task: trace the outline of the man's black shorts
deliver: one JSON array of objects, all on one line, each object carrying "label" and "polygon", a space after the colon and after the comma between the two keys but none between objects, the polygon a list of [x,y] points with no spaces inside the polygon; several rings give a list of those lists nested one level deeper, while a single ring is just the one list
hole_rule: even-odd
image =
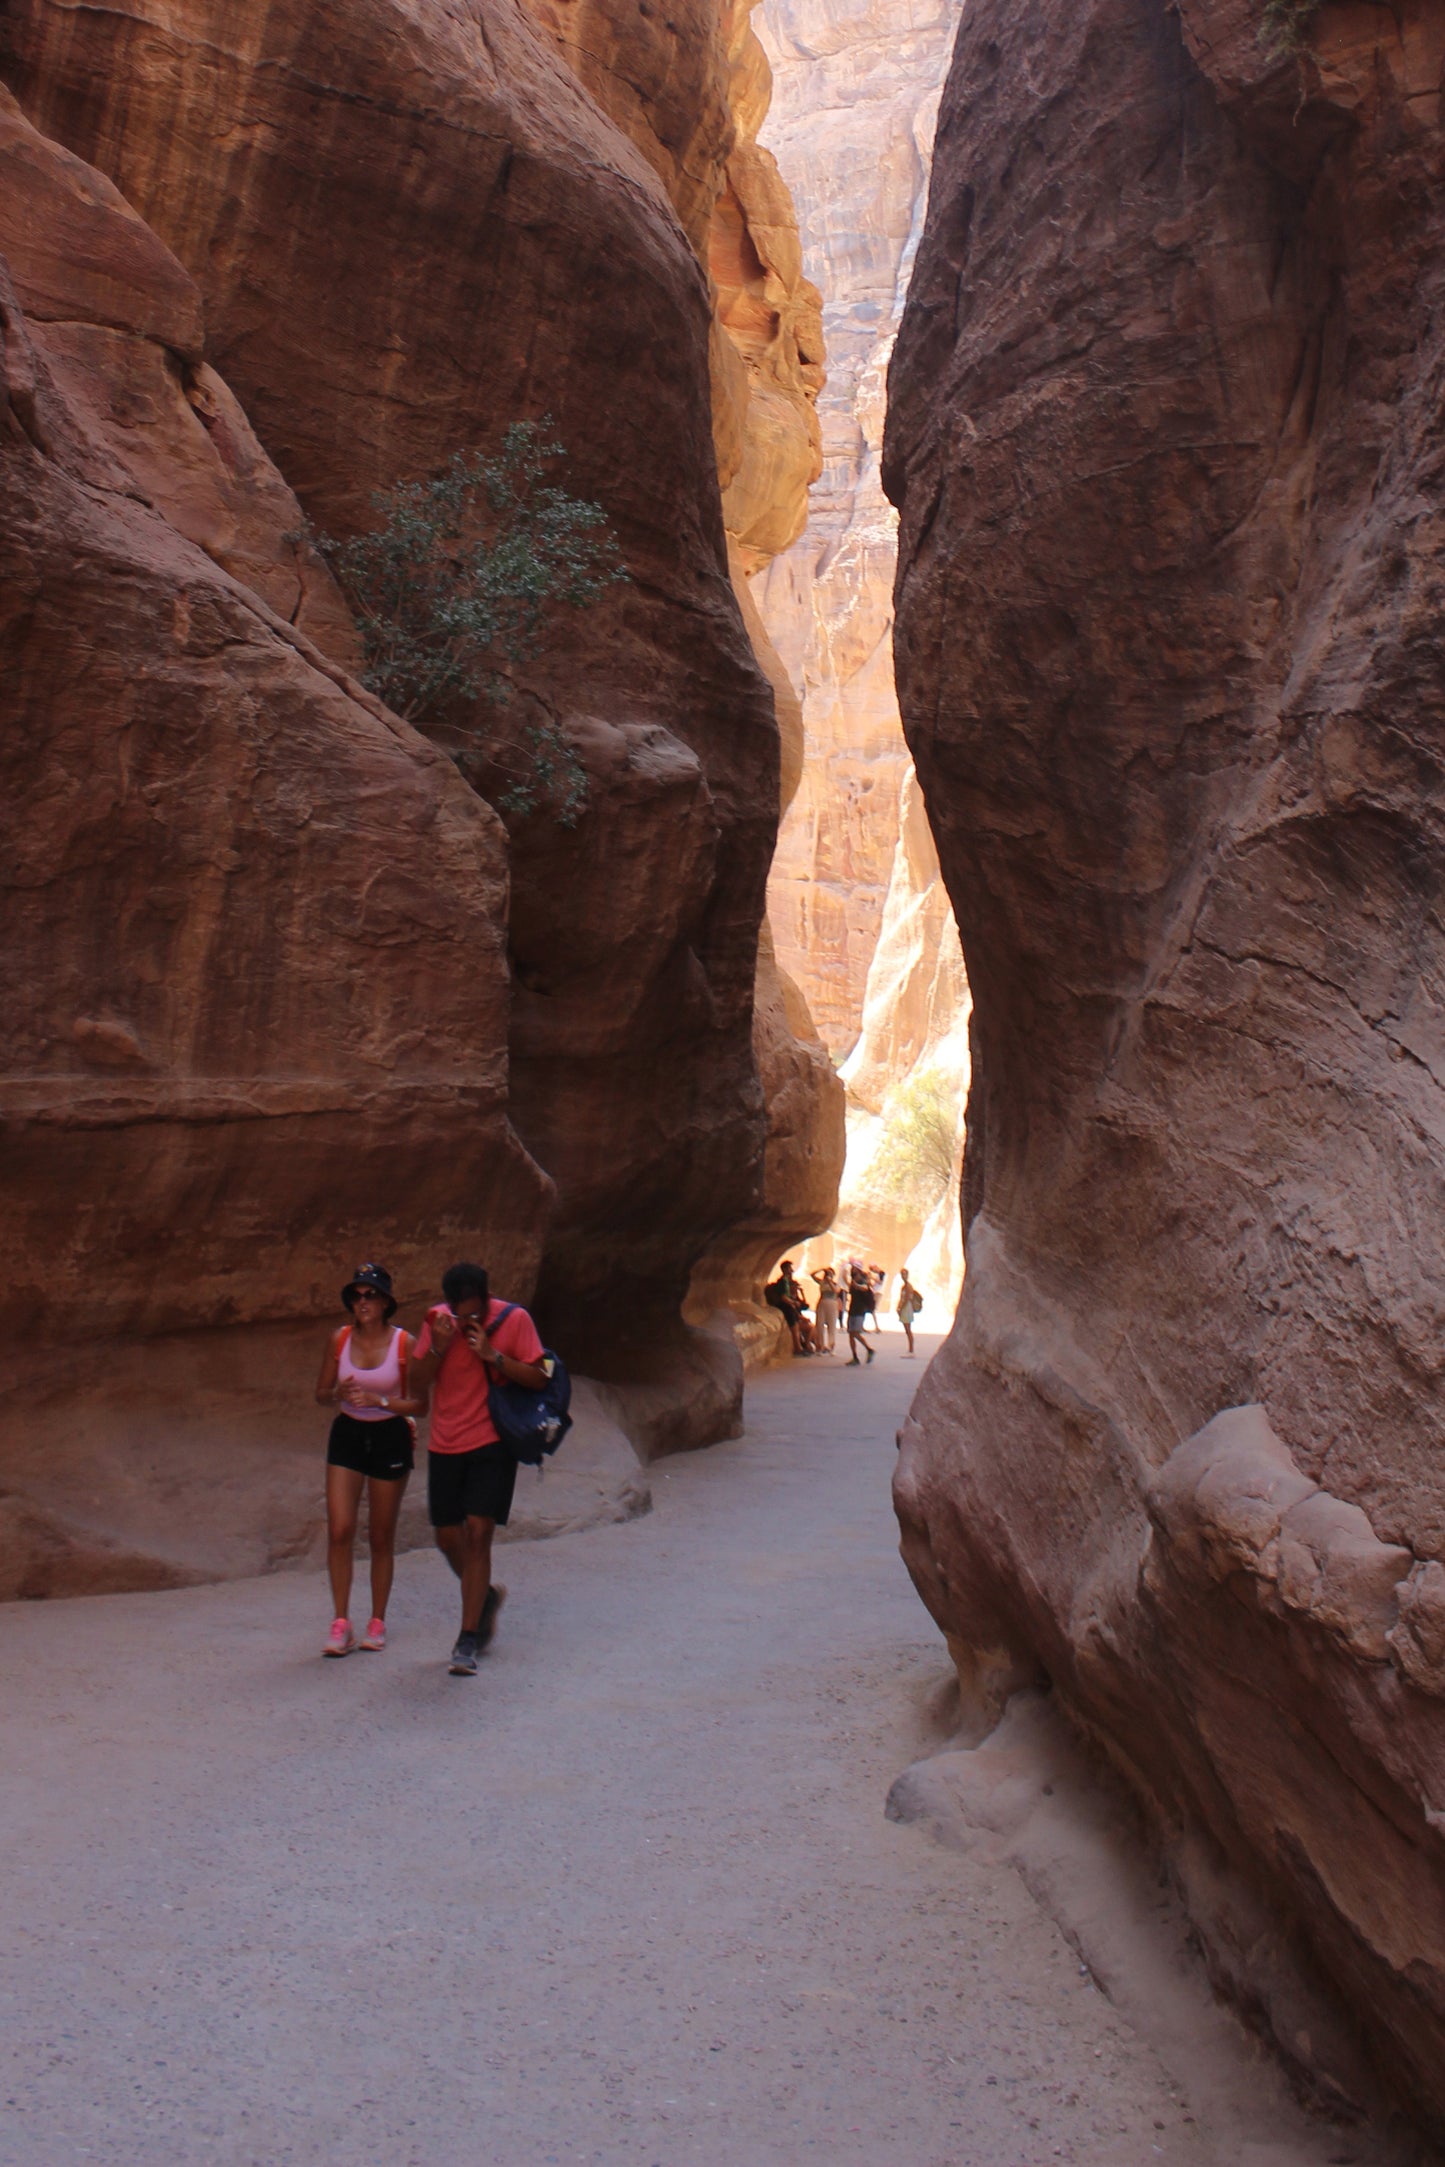
[{"label": "man's black shorts", "polygon": [[498,1442],[463,1453],[428,1453],[428,1505],[432,1527],[451,1527],[470,1517],[487,1518],[503,1526],[509,1519],[518,1465],[510,1450]]},{"label": "man's black shorts", "polygon": [[404,1416],[393,1416],[381,1422],[364,1422],[343,1411],[335,1416],[328,1441],[327,1463],[348,1469],[370,1479],[403,1480],[412,1470],[414,1462],[412,1425]]}]

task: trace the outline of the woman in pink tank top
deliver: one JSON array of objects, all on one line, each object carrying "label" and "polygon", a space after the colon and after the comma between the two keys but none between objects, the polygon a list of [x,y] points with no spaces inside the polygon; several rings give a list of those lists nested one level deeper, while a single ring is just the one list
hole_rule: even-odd
[{"label": "woman in pink tank top", "polygon": [[335,1617],[323,1653],[341,1657],[358,1646],[348,1617],[361,1493],[367,1491],[372,1614],[361,1648],[380,1651],[386,1643],[385,1614],[393,1580],[396,1532],[403,1495],[414,1459],[412,1418],[426,1410],[426,1394],[411,1387],[409,1371],[413,1343],[410,1335],[389,1323],[397,1307],[390,1275],[376,1263],[361,1265],[341,1294],[353,1321],[333,1335],[322,1364],[316,1392],[318,1403],[340,1407],[332,1425],[327,1452],[328,1563]]}]

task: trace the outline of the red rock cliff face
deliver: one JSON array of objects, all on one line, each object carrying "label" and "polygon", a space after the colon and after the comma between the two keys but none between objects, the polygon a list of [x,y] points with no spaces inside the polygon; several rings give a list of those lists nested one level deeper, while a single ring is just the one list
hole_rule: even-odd
[{"label": "red rock cliff face", "polygon": [[[384,1244],[406,1282],[436,1241],[489,1240],[519,1278],[535,1273],[549,1187],[506,1123],[506,853],[501,824],[434,749],[368,697],[297,626],[337,639],[349,624],[323,566],[298,545],[299,510],[221,380],[201,361],[201,296],[179,263],[98,173],[39,136],[0,91],[0,242],[5,274],[0,626],[5,706],[7,1056],[3,1169],[15,1324],[30,1342],[131,1335],[312,1312],[333,1302],[336,1260],[360,1243]],[[456,1149],[463,1179],[439,1178],[436,1153]]]},{"label": "red rock cliff face", "polygon": [[501,824],[438,751],[369,698],[314,642],[347,646],[351,625],[323,566],[300,539],[301,511],[225,383],[202,359],[202,297],[180,264],[100,173],[39,135],[0,90],[0,667],[10,844],[1,873],[7,929],[0,978],[9,1024],[0,1103],[0,1187],[6,1206],[11,1312],[28,1352],[13,1382],[0,1467],[0,1600],[205,1577],[226,1559],[187,1556],[197,1530],[176,1489],[206,1461],[240,1541],[230,1569],[256,1569],[295,1546],[294,1507],[272,1511],[278,1468],[263,1448],[294,1432],[315,1347],[285,1322],[333,1308],[339,1259],[380,1248],[409,1296],[434,1284],[438,1249],[490,1252],[511,1284],[535,1278],[552,1190],[507,1121],[507,847]]},{"label": "red rock cliff face", "polygon": [[569,483],[611,514],[632,577],[520,683],[514,725],[555,716],[579,744],[592,780],[591,808],[575,833],[535,819],[513,836],[511,1074],[513,1118],[560,1188],[538,1299],[579,1360],[656,1335],[675,1314],[693,1257],[757,1186],[765,1123],[750,1039],[755,948],[778,805],[778,755],[772,696],[748,645],[727,577],[708,401],[709,292],[655,170],[665,168],[696,225],[692,173],[718,117],[657,121],[650,163],[587,95],[541,30],[500,0],[372,0],[292,10],[200,0],[137,0],[104,13],[18,0],[0,28],[4,69],[34,121],[108,174],[196,280],[205,301],[208,355],[242,399],[260,438],[318,524],[341,533],[364,521],[374,487],[438,467],[457,448],[492,444],[511,420],[548,413],[571,456]]},{"label": "red rock cliff face", "polygon": [[[909,1563],[935,1614],[996,1687],[1038,1664],[1126,1769],[1167,1830],[1190,1832],[1195,1901],[1224,1863],[1335,1982],[1398,2084],[1445,2110],[1445,1603],[1441,1290],[1445,1283],[1445,1067],[1439,889],[1445,826],[1445,693],[1437,634],[1442,600],[1442,27],[1438,9],[1322,6],[1300,56],[1269,51],[1244,0],[970,0],[942,110],[927,233],[893,370],[888,482],[902,509],[898,657],[902,705],[967,953],[977,1044],[965,1188],[970,1272],[959,1322],[906,1427],[897,1493]],[[1263,1931],[1206,1919],[1218,1961],[1262,2001],[1287,2049],[1329,2084],[1355,2081],[1292,2007]]]}]

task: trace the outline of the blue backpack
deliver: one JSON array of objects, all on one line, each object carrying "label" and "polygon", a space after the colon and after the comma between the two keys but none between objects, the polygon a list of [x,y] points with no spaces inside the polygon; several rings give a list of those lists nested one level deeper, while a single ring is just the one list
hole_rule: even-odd
[{"label": "blue backpack", "polygon": [[[571,1390],[570,1377],[564,1362],[549,1350],[544,1350],[542,1359],[548,1376],[540,1390],[499,1380],[489,1386],[489,1408],[499,1438],[520,1464],[538,1466],[555,1451],[573,1422],[569,1412]],[[493,1322],[493,1328],[502,1324],[521,1305],[507,1304]]]}]

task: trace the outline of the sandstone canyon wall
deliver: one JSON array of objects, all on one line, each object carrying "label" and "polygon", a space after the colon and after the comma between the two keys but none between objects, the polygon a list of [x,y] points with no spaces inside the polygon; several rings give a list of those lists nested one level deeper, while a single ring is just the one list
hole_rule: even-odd
[{"label": "sandstone canyon wall", "polygon": [[100,174],[42,137],[0,90],[0,255],[5,259],[0,648],[12,845],[6,861],[5,994],[11,1026],[0,1138],[14,1314],[28,1347],[24,1418],[11,1408],[0,1498],[0,1596],[169,1576],[116,1540],[124,1510],[55,1520],[76,1460],[46,1466],[51,1447],[72,1445],[89,1369],[108,1367],[102,1350],[238,1319],[262,1326],[252,1359],[275,1358],[263,1327],[334,1303],[338,1254],[384,1245],[403,1280],[427,1281],[436,1247],[486,1241],[509,1278],[535,1276],[551,1189],[507,1122],[506,840],[500,822],[437,752],[361,690],[314,643],[344,644],[351,627],[323,565],[299,542],[299,507],[203,354],[201,294],[177,260]]},{"label": "sandstone canyon wall", "polygon": [[867,975],[860,1036],[841,1073],[847,1090],[847,1164],[836,1217],[825,1241],[810,1245],[808,1261],[872,1260],[891,1271],[903,1262],[925,1302],[928,1331],[942,1330],[951,1322],[964,1274],[959,1197],[970,1064],[969,1045],[970,1000],[961,947],[916,776],[910,765],[903,774],[898,836],[879,938]]},{"label": "sandstone canyon wall", "polygon": [[907,761],[892,678],[892,590],[897,521],[879,479],[885,376],[922,223],[935,111],[958,13],[957,0],[911,8],[905,22],[881,0],[765,0],[758,19],[773,73],[773,98],[764,131],[797,207],[804,262],[827,295],[824,314],[829,376],[818,402],[824,460],[805,533],[754,578],[758,607],[792,680],[802,688],[806,750],[801,786],[781,827],[770,883],[770,911],[780,960],[802,989],[826,1044],[839,1061],[853,1049],[861,1027],[866,978],[878,943],[897,841],[900,790]]},{"label": "sandstone canyon wall", "polygon": [[924,1271],[937,1309],[950,1315],[962,1269],[950,1204],[933,1211],[885,1194],[871,1163],[896,1124],[915,1070],[949,1070],[960,1146],[966,1067],[966,990],[957,938],[920,809],[904,836],[899,812],[914,793],[892,679],[892,586],[898,521],[879,480],[884,379],[922,223],[935,110],[958,12],[953,0],[912,13],[906,23],[877,1],[853,8],[814,0],[767,0],[757,19],[773,72],[773,96],[763,129],[797,209],[803,257],[827,297],[823,313],[830,368],[818,405],[825,463],[804,533],[768,564],[751,566],[755,602],[786,673],[803,690],[798,789],[786,797],[768,897],[776,949],[849,1083],[847,1164],[830,1236],[806,1246],[807,1267],[855,1253]]},{"label": "sandstone canyon wall", "polygon": [[897,653],[903,713],[961,930],[976,1010],[965,1194],[969,1272],[956,1331],[928,1374],[903,1435],[896,1493],[909,1565],[929,1605],[986,1691],[1041,1671],[1129,1777],[1168,1842],[1215,1963],[1317,2084],[1347,2095],[1368,2081],[1299,1981],[1317,1966],[1394,2086],[1445,2115],[1445,1397],[1445,1089],[1439,887],[1445,829],[1445,696],[1438,633],[1442,596],[1442,18],[1435,8],[1322,5],[1298,54],[1271,44],[1245,0],[969,0],[941,111],[928,222],[892,372],[885,478],[902,512]]},{"label": "sandstone canyon wall", "polygon": [[[736,1422],[737,1374],[678,1320],[691,1266],[710,1238],[758,1204],[769,1125],[753,1042],[758,932],[781,787],[774,701],[729,583],[709,384],[713,299],[696,252],[724,184],[730,25],[648,76],[635,51],[608,74],[634,78],[627,130],[580,85],[549,31],[498,1],[382,0],[289,12],[203,0],[142,0],[103,13],[17,0],[0,24],[10,158],[24,166],[3,237],[16,281],[4,584],[7,678],[24,696],[9,747],[28,840],[6,869],[25,901],[6,1130],[24,1330],[53,1355],[56,1435],[82,1369],[143,1349],[153,1429],[159,1369],[272,1372],[362,1248],[384,1250],[414,1299],[454,1250],[481,1250],[578,1359],[627,1384],[666,1357],[681,1374],[670,1441],[701,1441]],[[574,831],[539,816],[503,825],[442,756],[355,685],[356,638],[300,517],[343,535],[368,521],[370,493],[545,413],[569,451],[568,486],[604,504],[631,577],[515,680],[503,730],[558,723],[587,766],[590,802]],[[57,1552],[19,1592],[73,1583]]]},{"label": "sandstone canyon wall", "polygon": [[[804,276],[794,206],[773,158],[755,140],[771,96],[771,73],[746,0],[660,17],[534,1],[533,12],[597,100],[659,174],[708,272],[712,299],[710,355],[713,434],[731,579],[751,646],[772,687],[780,737],[779,810],[787,809],[802,779],[803,731],[798,697],[748,592],[748,578],[800,535],[822,461],[816,403],[824,378],[820,295]],[[779,1351],[778,1319],[761,1301],[763,1279],[778,1254],[832,1218],[844,1153],[842,1093],[803,998],[778,965],[767,929],[758,949],[751,1039],[767,1116],[760,1180],[751,1207],[710,1242],[692,1269],[684,1316],[735,1339],[750,1365]]]}]

